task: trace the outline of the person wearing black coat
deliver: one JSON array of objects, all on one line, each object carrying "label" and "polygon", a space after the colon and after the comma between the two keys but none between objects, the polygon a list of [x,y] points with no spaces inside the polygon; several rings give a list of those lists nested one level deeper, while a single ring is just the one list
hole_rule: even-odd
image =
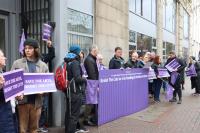
[{"label": "person wearing black coat", "polygon": [[197,96],[199,96],[200,94],[200,63],[196,61],[194,56],[190,56],[189,60],[190,60],[189,66],[187,67],[189,67],[193,64],[195,68],[197,74],[198,75],[190,78],[191,80],[191,87],[192,89],[195,88],[195,93],[192,95]]},{"label": "person wearing black coat", "polygon": [[127,63],[126,62],[124,66],[126,67],[124,68],[143,68],[144,67],[144,63],[142,61],[138,60],[138,56],[137,52],[132,52],[131,54],[131,58],[129,59]]},{"label": "person wearing black coat", "polygon": [[[186,65],[183,61],[183,60],[180,59],[175,56],[177,55],[173,52],[170,52],[169,55],[169,57],[165,65],[166,65],[170,62],[175,59],[180,65],[180,67],[175,71],[179,74],[178,75],[174,84],[171,83],[171,78],[170,76],[169,81],[170,85],[172,85],[174,89],[175,89],[173,93],[173,98],[169,101],[171,102],[175,102],[177,101],[176,96],[178,93],[179,101],[178,100],[177,104],[181,104],[182,102],[182,92],[181,87],[182,73],[184,73]],[[173,75],[171,74],[173,73],[169,72],[170,75]]]},{"label": "person wearing black coat", "polygon": [[76,131],[77,124],[79,120],[81,105],[82,107],[82,94],[85,89],[84,87],[86,83],[86,79],[82,77],[82,72],[80,64],[80,57],[79,55],[81,51],[80,46],[76,45],[72,45],[69,50],[70,51],[66,56],[64,59],[64,60],[67,64],[67,75],[68,81],[70,81],[69,87],[66,94],[66,103],[67,103],[66,107],[65,126],[65,133],[75,133]]},{"label": "person wearing black coat", "polygon": [[124,60],[122,57],[122,48],[120,47],[116,47],[115,49],[115,53],[114,57],[110,60],[109,65],[109,69],[117,69],[124,68],[125,61]]}]

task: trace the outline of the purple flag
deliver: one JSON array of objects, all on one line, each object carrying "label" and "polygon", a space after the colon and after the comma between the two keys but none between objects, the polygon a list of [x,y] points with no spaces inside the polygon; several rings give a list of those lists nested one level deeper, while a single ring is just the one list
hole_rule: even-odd
[{"label": "purple flag", "polygon": [[171,72],[173,72],[177,70],[181,65],[178,63],[176,59],[173,59],[172,61],[168,63],[165,67]]},{"label": "purple flag", "polygon": [[194,65],[193,63],[185,72],[186,72],[186,76],[191,77],[196,77],[197,75]]},{"label": "purple flag", "polygon": [[168,100],[172,99],[173,95],[173,93],[174,89],[171,85],[167,84],[166,92],[165,99]]},{"label": "purple flag", "polygon": [[24,45],[25,39],[26,41],[24,31],[23,29],[23,33],[22,33],[19,47],[19,51],[23,56]]},{"label": "purple flag", "polygon": [[88,77],[88,76],[87,72],[83,63],[80,64],[83,74],[82,76],[84,77]]},{"label": "purple flag", "polygon": [[14,98],[19,95],[21,95],[24,91],[24,80],[23,71],[22,69],[18,69],[18,70],[11,71],[9,72],[3,73],[3,76],[5,80],[4,86],[3,88],[5,100],[6,102]]},{"label": "purple flag", "polygon": [[57,90],[56,86],[55,85],[54,74],[52,73],[24,73],[24,93],[25,95],[36,94],[50,92],[56,92]]},{"label": "purple flag", "polygon": [[86,95],[86,104],[98,104],[98,95],[99,81],[97,80],[87,80],[87,84]]},{"label": "purple flag", "polygon": [[175,72],[172,72],[171,75],[171,84],[174,85],[176,81],[178,76],[179,76],[179,73]]},{"label": "purple flag", "polygon": [[158,76],[159,78],[170,77],[170,76],[167,69],[163,68],[158,68]]},{"label": "purple flag", "polygon": [[44,23],[46,24],[43,24],[42,36],[42,40],[47,41],[48,41],[51,35],[52,27],[48,24]]}]

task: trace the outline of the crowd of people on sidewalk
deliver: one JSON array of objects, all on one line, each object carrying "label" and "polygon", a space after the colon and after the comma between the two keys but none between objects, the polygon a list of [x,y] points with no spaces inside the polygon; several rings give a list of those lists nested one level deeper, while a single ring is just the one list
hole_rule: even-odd
[{"label": "crowd of people on sidewalk", "polygon": [[[196,76],[191,77],[191,81],[192,89],[195,88],[194,96],[200,95],[200,64],[193,56],[189,57],[189,62],[187,66],[186,60],[177,57],[174,51],[170,52],[166,63],[162,62],[161,57],[153,52],[148,52],[138,55],[138,52],[133,49],[127,62],[122,56],[123,51],[121,47],[116,47],[114,50],[114,55],[109,62],[108,68],[103,63],[103,56],[100,54],[97,46],[91,46],[89,49],[89,53],[85,58],[85,54],[82,51],[79,45],[71,45],[63,60],[67,65],[66,71],[67,71],[67,80],[70,81],[68,89],[64,92],[66,97],[65,131],[67,133],[74,133],[89,132],[84,126],[96,126],[98,123],[98,104],[87,104],[86,102],[87,80],[99,80],[99,71],[106,69],[125,69],[146,68],[153,69],[157,78],[148,80],[149,96],[153,98],[155,103],[160,103],[160,92],[162,87],[166,89],[166,84],[170,84],[174,89],[173,94],[173,98],[168,101],[171,102],[177,102],[177,104],[182,104],[182,91],[185,80],[184,82],[185,69],[193,65],[196,71]],[[45,127],[47,118],[48,102],[48,94],[44,94],[22,95],[18,96],[10,102],[5,102],[3,87],[5,81],[3,76],[1,74],[0,79],[0,133],[26,133],[49,132]],[[47,41],[48,53],[40,55],[39,44],[37,40],[33,39],[27,39],[24,43],[24,53],[22,58],[14,61],[11,70],[22,69],[28,73],[45,73],[52,72],[52,66],[48,67],[47,64],[51,65],[51,61],[55,56],[55,50],[52,45],[51,41]],[[158,68],[164,68],[171,60],[176,60],[180,66],[174,71],[178,74],[174,84],[171,79],[173,72],[168,71],[171,77],[167,78],[158,78]],[[3,69],[6,65],[6,58],[2,50],[0,50],[0,73],[3,73]]]}]

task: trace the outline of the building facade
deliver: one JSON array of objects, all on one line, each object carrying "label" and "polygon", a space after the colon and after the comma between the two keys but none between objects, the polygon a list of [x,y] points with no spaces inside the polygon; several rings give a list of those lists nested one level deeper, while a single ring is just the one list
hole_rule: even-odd
[{"label": "building facade", "polygon": [[[154,51],[166,61],[169,51],[176,51],[176,54],[181,57],[187,58],[187,56],[192,54],[196,56],[197,54],[196,50],[199,49],[200,45],[199,34],[197,34],[193,24],[199,25],[198,12],[197,6],[192,6],[191,1],[187,0],[83,0],[12,0],[14,4],[10,5],[11,0],[4,1],[6,0],[0,0],[0,47],[6,52],[6,56],[9,58],[8,65],[8,69],[10,67],[13,61],[19,57],[18,49],[21,30],[23,28],[27,37],[31,37],[40,41],[42,52],[46,52],[46,47],[41,39],[42,29],[42,23],[55,22],[55,28],[53,32],[52,37],[56,50],[56,57],[53,63],[55,68],[62,63],[63,59],[66,54],[68,49],[73,44],[79,44],[87,55],[89,46],[96,45],[99,47],[100,52],[104,57],[104,64],[108,65],[108,63],[114,54],[114,48],[118,46],[122,47],[123,51],[123,57],[127,60],[129,57],[129,50],[137,50],[140,55],[148,51]],[[51,121],[54,126],[60,126],[64,124],[65,106],[65,98],[63,92],[57,92],[52,94],[51,100],[50,113]],[[192,17],[196,15],[196,19],[193,21]],[[192,9],[193,9],[196,14],[192,14]]]}]

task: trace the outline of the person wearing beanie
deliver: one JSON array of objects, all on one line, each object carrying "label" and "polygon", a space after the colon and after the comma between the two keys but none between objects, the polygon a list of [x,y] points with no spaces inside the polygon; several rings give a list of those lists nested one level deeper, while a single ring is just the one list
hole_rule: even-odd
[{"label": "person wearing beanie", "polygon": [[197,61],[196,61],[194,56],[190,56],[189,60],[189,64],[188,68],[192,66],[193,65],[197,74],[196,76],[193,76],[190,78],[191,82],[191,89],[194,89],[195,87],[195,93],[192,94],[195,96],[199,96],[200,94],[200,83],[199,85],[200,81],[200,63]]},{"label": "person wearing beanie", "polygon": [[85,93],[86,85],[86,79],[82,76],[83,74],[80,64],[80,58],[81,50],[80,46],[76,45],[72,45],[69,49],[69,53],[67,53],[64,59],[64,60],[67,64],[67,75],[68,81],[70,81],[69,87],[66,94],[66,102],[65,129],[65,133],[73,133],[82,131],[86,132],[90,132],[82,125],[79,126],[79,129],[77,129],[77,125],[79,121],[80,111],[81,110],[83,93]]},{"label": "person wearing beanie", "polygon": [[[18,96],[16,99],[18,100],[17,111],[18,109],[19,127],[19,133],[26,133],[28,130],[29,132],[30,133],[37,133],[39,118],[40,118],[42,103],[42,95],[40,94],[32,94],[34,95],[22,96]],[[19,69],[23,69],[25,73],[47,73],[49,72],[48,67],[40,58],[39,47],[38,41],[28,38],[24,43],[24,57],[15,61],[14,62],[12,66],[11,70]]]}]

